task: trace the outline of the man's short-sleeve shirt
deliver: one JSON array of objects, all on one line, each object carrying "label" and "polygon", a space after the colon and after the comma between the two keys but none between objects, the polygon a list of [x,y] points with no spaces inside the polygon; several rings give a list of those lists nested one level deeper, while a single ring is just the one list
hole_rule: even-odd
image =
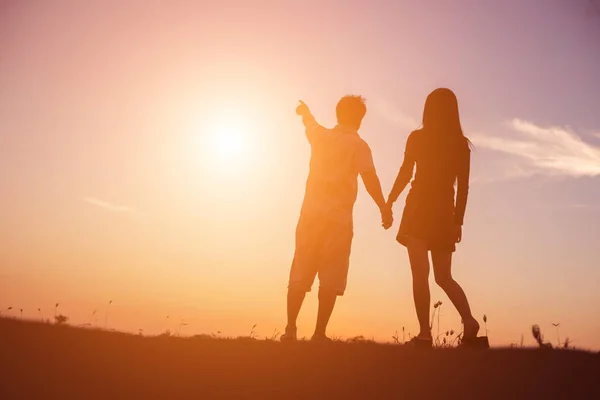
[{"label": "man's short-sleeve shirt", "polygon": [[342,224],[352,226],[352,219],[353,207],[356,200],[358,188],[357,176],[361,174],[375,171],[371,151],[368,145],[358,134],[356,130],[345,126],[339,125],[332,129],[328,129],[314,123],[306,126],[306,134],[311,146],[310,171],[306,186],[306,190],[301,212],[302,215],[316,216],[325,220]]}]

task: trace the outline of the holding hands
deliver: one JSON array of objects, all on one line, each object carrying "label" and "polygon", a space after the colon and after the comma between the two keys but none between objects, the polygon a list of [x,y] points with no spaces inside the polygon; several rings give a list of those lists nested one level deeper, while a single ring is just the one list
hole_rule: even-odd
[{"label": "holding hands", "polygon": [[382,207],[380,209],[382,221],[382,227],[386,230],[388,229],[392,226],[393,222],[393,215],[392,208],[391,204],[387,203]]}]

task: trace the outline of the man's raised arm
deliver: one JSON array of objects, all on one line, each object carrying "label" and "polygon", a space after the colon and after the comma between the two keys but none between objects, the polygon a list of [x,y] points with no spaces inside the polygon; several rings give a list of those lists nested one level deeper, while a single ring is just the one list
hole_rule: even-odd
[{"label": "man's raised arm", "polygon": [[309,107],[302,101],[300,99],[300,105],[296,109],[296,114],[302,117],[302,121],[305,127],[305,133],[309,142],[312,143],[315,136],[324,128],[318,124],[315,118],[310,111]]}]

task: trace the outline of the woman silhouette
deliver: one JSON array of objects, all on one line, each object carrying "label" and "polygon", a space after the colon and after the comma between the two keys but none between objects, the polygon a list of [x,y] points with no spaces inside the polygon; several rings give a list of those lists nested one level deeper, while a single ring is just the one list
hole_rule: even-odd
[{"label": "woman silhouette", "polygon": [[[407,247],[413,278],[413,295],[420,328],[420,334],[412,339],[412,345],[431,346],[433,342],[429,324],[430,293],[429,288],[429,251],[431,255],[436,283],[444,290],[462,317],[464,328],[462,343],[466,345],[474,343],[479,329],[479,324],[472,315],[466,295],[451,273],[452,254],[455,250],[455,244],[461,241],[463,219],[467,203],[470,167],[470,142],[463,134],[460,122],[457,98],[450,89],[440,88],[430,93],[426,100],[423,113],[422,128],[411,133],[407,139],[404,160],[388,199],[388,204],[392,206],[413,176],[413,168],[416,163],[416,171],[406,203],[397,237],[398,242]],[[456,205],[454,197],[454,186],[457,182]]]}]

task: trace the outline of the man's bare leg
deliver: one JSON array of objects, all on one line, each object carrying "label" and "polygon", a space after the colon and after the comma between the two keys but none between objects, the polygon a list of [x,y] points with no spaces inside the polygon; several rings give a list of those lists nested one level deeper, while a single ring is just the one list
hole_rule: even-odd
[{"label": "man's bare leg", "polygon": [[306,294],[306,290],[300,290],[299,288],[291,287],[288,288],[287,301],[287,325],[285,331],[285,333],[282,337],[283,340],[295,340],[296,338],[297,327],[296,325],[298,316],[304,300]]},{"label": "man's bare leg", "polygon": [[316,325],[314,334],[312,339],[326,339],[326,329],[329,321],[336,302],[337,296],[337,292],[329,289],[320,288],[318,296],[319,300],[318,312]]}]

